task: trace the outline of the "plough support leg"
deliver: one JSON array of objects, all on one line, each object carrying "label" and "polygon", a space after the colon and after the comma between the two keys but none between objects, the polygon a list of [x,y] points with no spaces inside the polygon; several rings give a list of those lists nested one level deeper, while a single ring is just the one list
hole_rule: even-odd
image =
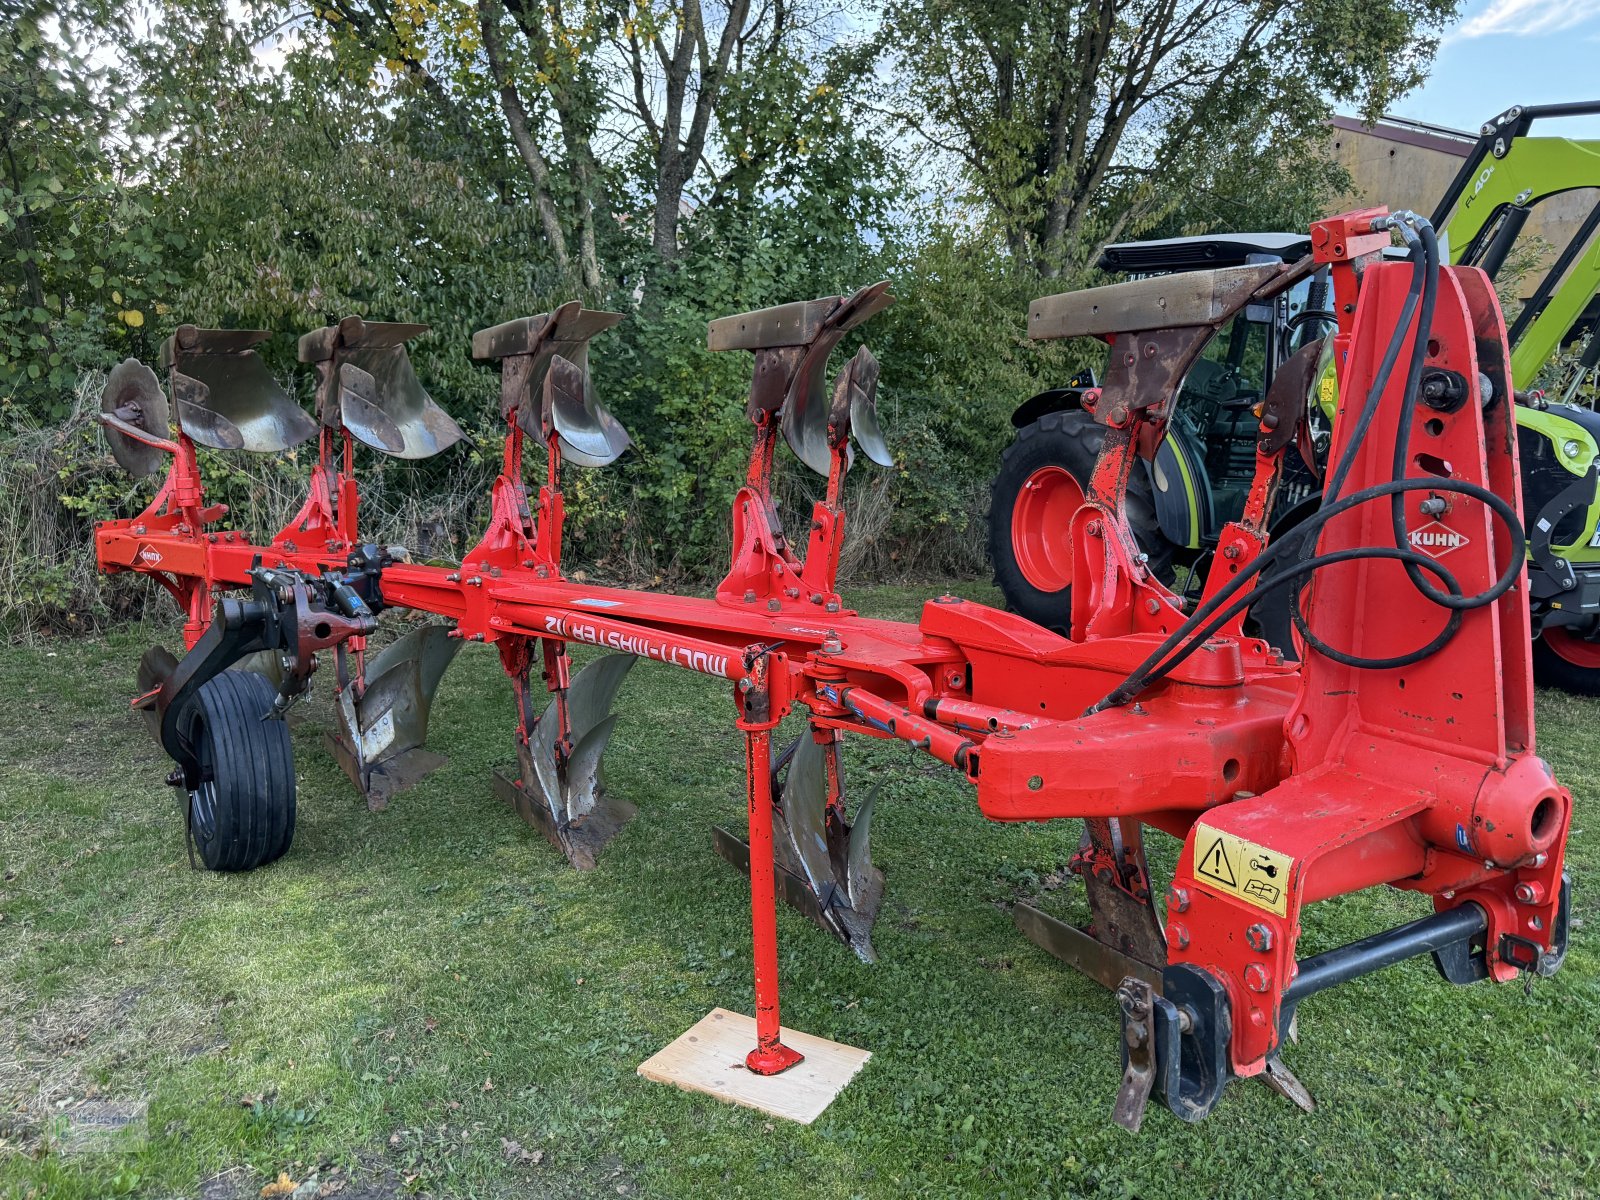
[{"label": "plough support leg", "polygon": [[747,1055],[746,1066],[759,1075],[776,1075],[802,1061],[803,1055],[782,1044],[780,1026],[771,755],[771,732],[777,722],[772,716],[765,657],[757,658],[744,693],[744,715],[738,724],[745,733],[751,899],[757,1046]]},{"label": "plough support leg", "polygon": [[[838,731],[807,728],[770,768],[769,794],[774,796],[772,821],[778,892],[782,899],[852,948],[863,962],[876,961],[870,934],[884,893],[883,873],[872,865],[869,845],[875,794],[869,794],[850,821],[846,807]],[[749,870],[750,846],[736,834],[717,826],[713,831],[716,852],[741,870]]]}]

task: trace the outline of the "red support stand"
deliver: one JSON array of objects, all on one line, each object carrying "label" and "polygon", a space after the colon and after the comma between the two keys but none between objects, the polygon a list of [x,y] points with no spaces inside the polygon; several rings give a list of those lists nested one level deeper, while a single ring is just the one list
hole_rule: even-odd
[{"label": "red support stand", "polygon": [[780,1042],[780,1029],[775,880],[773,849],[771,731],[778,723],[771,710],[765,654],[756,658],[749,676],[739,684],[743,693],[742,716],[738,723],[746,738],[747,789],[757,1046],[745,1058],[750,1071],[767,1076],[776,1075],[801,1062],[805,1056]]}]

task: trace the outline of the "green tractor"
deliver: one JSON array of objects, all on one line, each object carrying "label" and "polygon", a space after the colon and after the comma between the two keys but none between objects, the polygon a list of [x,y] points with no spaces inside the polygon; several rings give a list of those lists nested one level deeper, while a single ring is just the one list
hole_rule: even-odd
[{"label": "green tractor", "polygon": [[[1550,197],[1577,189],[1595,189],[1594,207],[1510,319],[1524,513],[1529,536],[1529,590],[1539,682],[1590,695],[1600,694],[1600,415],[1578,402],[1600,362],[1600,338],[1595,331],[1600,261],[1600,142],[1526,136],[1537,119],[1600,114],[1600,102],[1511,109],[1487,124],[1432,216],[1456,264],[1481,266],[1492,278],[1500,275],[1532,212]],[[1267,304],[1252,305],[1213,338],[1186,377],[1166,438],[1128,487],[1127,515],[1153,570],[1181,594],[1198,589],[1223,526],[1241,515],[1254,471],[1260,405],[1279,367],[1296,351],[1331,332],[1336,324],[1325,271]],[[1017,432],[992,486],[989,554],[1008,607],[1038,623],[1066,633],[1074,564],[1068,531],[1072,514],[1082,503],[1105,430],[1081,409],[1082,394],[1096,382],[1086,373],[1024,402],[1011,417]],[[1219,234],[1107,246],[1097,266],[1112,273],[1152,275],[1298,259],[1311,250],[1306,235]],[[1276,538],[1315,511],[1337,397],[1329,370],[1309,398],[1305,435],[1289,453],[1269,525]],[[1249,614],[1256,634],[1294,654],[1285,594],[1280,590]],[[1531,387],[1558,347],[1589,338],[1552,399]]]}]

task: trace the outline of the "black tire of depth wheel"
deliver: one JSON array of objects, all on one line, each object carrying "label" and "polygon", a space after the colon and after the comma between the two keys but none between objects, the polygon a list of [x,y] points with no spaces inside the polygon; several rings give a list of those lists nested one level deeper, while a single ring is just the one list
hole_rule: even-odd
[{"label": "black tire of depth wheel", "polygon": [[[1105,437],[1105,428],[1079,409],[1046,414],[1020,430],[1012,444],[1006,449],[992,487],[988,532],[989,552],[996,582],[1009,610],[1064,635],[1070,630],[1071,586],[1053,592],[1043,591],[1031,584],[1017,563],[1011,535],[1012,514],[1022,486],[1038,469],[1053,465],[1066,469],[1086,492]],[[1164,582],[1172,582],[1172,545],[1160,532],[1149,474],[1137,465],[1130,474],[1125,506],[1126,516],[1151,570]]]},{"label": "black tire of depth wheel", "polygon": [[290,733],[284,720],[263,719],[272,706],[276,690],[265,677],[253,671],[229,670],[218,675],[201,688],[189,712],[188,738],[199,760],[203,783],[190,797],[192,834],[196,854],[209,871],[247,871],[271,862],[286,854],[293,839],[296,812],[296,782]]},{"label": "black tire of depth wheel", "polygon": [[1550,647],[1543,636],[1533,641],[1532,660],[1534,679],[1539,685],[1557,688],[1577,695],[1600,696],[1600,671],[1571,662]]}]

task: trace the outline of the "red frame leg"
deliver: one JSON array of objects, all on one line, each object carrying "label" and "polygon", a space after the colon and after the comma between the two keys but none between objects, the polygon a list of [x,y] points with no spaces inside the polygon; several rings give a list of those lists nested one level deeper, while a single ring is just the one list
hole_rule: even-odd
[{"label": "red frame leg", "polygon": [[770,750],[771,726],[746,730],[748,812],[757,1046],[747,1055],[746,1066],[760,1075],[776,1075],[801,1062],[805,1056],[780,1042],[780,1025]]}]

